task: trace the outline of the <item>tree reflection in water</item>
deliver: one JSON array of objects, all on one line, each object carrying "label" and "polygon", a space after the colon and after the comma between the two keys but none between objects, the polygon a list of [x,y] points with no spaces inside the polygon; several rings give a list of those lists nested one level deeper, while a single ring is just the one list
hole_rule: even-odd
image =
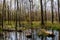
[{"label": "tree reflection in water", "polygon": [[[17,36],[18,40],[31,40],[31,37],[30,39],[26,37],[25,33],[23,32],[21,33],[17,32]],[[7,32],[6,36],[7,34],[7,37],[3,40],[7,39],[5,40],[15,40],[15,32]],[[38,35],[36,35],[36,32],[34,32],[35,40],[41,40],[41,37],[38,37]],[[55,36],[55,40],[58,40],[58,31],[54,31]],[[47,37],[47,39],[45,40],[52,40],[52,38],[51,37]],[[1,40],[1,37],[0,39]]]},{"label": "tree reflection in water", "polygon": [[11,40],[15,40],[15,32],[11,32],[10,35]]}]

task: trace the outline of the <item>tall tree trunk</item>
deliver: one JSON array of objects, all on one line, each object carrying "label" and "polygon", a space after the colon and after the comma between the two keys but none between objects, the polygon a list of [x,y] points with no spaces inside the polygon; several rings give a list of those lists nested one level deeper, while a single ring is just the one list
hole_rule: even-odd
[{"label": "tall tree trunk", "polygon": [[58,12],[59,22],[60,24],[60,17],[59,6],[59,0],[58,1]]},{"label": "tall tree trunk", "polygon": [[8,7],[8,25],[9,23],[9,5]]},{"label": "tall tree trunk", "polygon": [[[60,15],[59,8],[60,4],[59,6],[59,0],[57,0],[58,2],[58,12],[59,22],[60,24]],[[60,40],[60,30],[59,32],[59,40]]]},{"label": "tall tree trunk", "polygon": [[2,28],[3,26],[3,21],[5,18],[4,19],[6,11],[5,8],[6,4],[5,6],[5,0],[3,0],[3,4],[2,15]]},{"label": "tall tree trunk", "polygon": [[31,17],[33,6],[33,0],[29,0],[30,4],[30,11],[29,15],[30,19],[31,30],[32,40],[34,40],[34,29],[32,27],[33,23],[32,25],[32,15]]},{"label": "tall tree trunk", "polygon": [[44,25],[43,13],[43,7],[42,0],[40,0],[41,10],[41,25]]},{"label": "tall tree trunk", "polygon": [[53,0],[51,0],[51,6],[52,18],[52,24],[54,20],[54,18],[53,7]]},{"label": "tall tree trunk", "polygon": [[45,1],[45,23],[47,21],[47,17],[46,10],[46,0]]},{"label": "tall tree trunk", "polygon": [[[6,14],[5,9],[5,0],[3,0],[3,4],[2,15],[2,34],[3,32],[3,27],[4,17],[5,12]],[[2,39],[5,40],[7,38]]]},{"label": "tall tree trunk", "polygon": [[[10,19],[9,20],[11,21],[12,20],[12,16],[11,13],[12,15],[11,10],[9,12],[9,17]],[[10,8],[8,8],[11,9],[12,3],[12,0],[10,0]],[[11,25],[11,22],[8,22],[10,23]]]},{"label": "tall tree trunk", "polygon": [[21,15],[21,4],[20,2],[20,7],[19,12],[20,10],[19,17],[19,27],[21,27],[21,22],[20,24],[21,20],[21,17],[20,19]]},{"label": "tall tree trunk", "polygon": [[[47,4],[46,0],[45,1],[45,24],[47,22],[47,18],[46,7],[46,2]],[[47,40],[47,37],[45,37],[45,40]],[[46,30],[46,27],[45,28]]]},{"label": "tall tree trunk", "polygon": [[[42,0],[40,0],[41,10],[41,21],[42,29],[44,24],[43,13],[43,7]],[[41,40],[43,40],[44,37],[42,35]]]},{"label": "tall tree trunk", "polygon": [[[17,10],[15,16],[16,14],[16,22],[15,31],[16,29],[15,34],[15,40],[17,40]],[[16,6],[16,1],[18,5],[18,2],[18,0],[15,0],[15,6]],[[18,6],[17,4],[17,8]],[[17,9],[18,11],[18,7]],[[16,8],[16,7],[15,7],[15,8]]]},{"label": "tall tree trunk", "polygon": [[[53,8],[53,2],[54,4],[53,0],[51,0],[51,6],[52,18],[52,25],[54,21],[54,17]],[[52,28],[52,32],[54,35],[54,30]],[[52,40],[54,40],[54,37],[52,37]]]}]

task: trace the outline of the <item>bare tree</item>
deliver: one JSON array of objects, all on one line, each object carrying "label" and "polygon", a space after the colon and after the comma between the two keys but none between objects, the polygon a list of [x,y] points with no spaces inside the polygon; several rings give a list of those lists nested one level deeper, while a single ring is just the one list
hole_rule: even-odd
[{"label": "bare tree", "polygon": [[42,5],[42,0],[40,0],[41,10],[41,25],[44,25],[43,13],[43,5],[42,7],[43,3]]},{"label": "bare tree", "polygon": [[[53,2],[54,4],[53,0],[51,0],[51,6],[52,18],[52,25],[54,21],[54,17],[53,8]],[[52,28],[52,32],[54,35],[54,30]],[[52,40],[54,40],[54,37],[52,37]]]},{"label": "bare tree", "polygon": [[[43,13],[43,7],[42,0],[40,0],[41,10],[41,21],[42,29],[44,24]],[[42,40],[43,40],[43,35],[41,39]]]},{"label": "bare tree", "polygon": [[52,18],[52,24],[54,20],[54,18],[53,7],[53,0],[51,0],[51,6]]},{"label": "bare tree", "polygon": [[46,0],[45,1],[45,21],[47,21],[47,17],[46,10],[46,4],[47,4]]},{"label": "bare tree", "polygon": [[[4,21],[6,18],[6,0],[3,0],[3,4],[2,15],[2,28],[3,30],[3,25]],[[5,39],[6,40],[6,38],[2,39],[4,40]],[[4,19],[4,17],[5,17],[5,18]],[[3,33],[3,32],[2,31],[2,33]],[[5,35],[4,34],[4,36],[5,36]]]},{"label": "bare tree", "polygon": [[60,24],[60,16],[59,7],[60,9],[59,4],[59,0],[58,1],[58,12],[59,22]]},{"label": "bare tree", "polygon": [[[16,15],[15,19],[16,17],[16,22],[15,31],[16,29],[15,34],[15,38],[16,36],[15,40],[17,40],[17,11],[16,12],[15,16]],[[18,10],[18,0],[15,0],[14,3],[15,9],[17,7],[17,9],[16,10]],[[17,6],[15,5],[17,4]]]},{"label": "bare tree", "polygon": [[[58,12],[59,22],[60,24],[60,11],[59,13],[60,9],[59,11],[60,5],[59,6],[60,2],[59,0],[57,0],[58,4]],[[59,40],[60,40],[60,30],[59,32]]]}]

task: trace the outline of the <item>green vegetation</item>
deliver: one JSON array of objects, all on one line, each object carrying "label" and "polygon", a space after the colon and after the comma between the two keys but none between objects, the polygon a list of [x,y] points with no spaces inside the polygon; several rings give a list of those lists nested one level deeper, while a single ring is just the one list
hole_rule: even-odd
[{"label": "green vegetation", "polygon": [[[42,26],[40,21],[33,21],[32,24],[32,26],[29,22],[25,21],[21,21],[20,24],[22,27],[19,27],[19,22],[16,23],[18,23],[17,26],[18,24],[17,28],[19,29],[23,28],[21,29],[27,28],[25,29],[34,28],[41,28]],[[50,30],[51,29],[56,30],[60,30],[60,24],[56,22],[53,23],[53,24],[49,21],[46,23],[45,23],[44,27],[47,27],[45,28]],[[16,24],[15,21],[9,21],[9,25],[7,20],[6,22],[5,20],[4,24],[4,28],[8,28],[6,29],[10,28],[8,29],[14,29]]]}]

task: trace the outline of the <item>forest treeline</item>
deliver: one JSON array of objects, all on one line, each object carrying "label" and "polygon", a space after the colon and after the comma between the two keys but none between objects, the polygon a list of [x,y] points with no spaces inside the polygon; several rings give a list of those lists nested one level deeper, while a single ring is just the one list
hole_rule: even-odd
[{"label": "forest treeline", "polygon": [[[9,5],[8,5],[4,2],[3,4],[0,4],[0,19],[2,19],[2,15],[4,20],[16,20],[16,14],[17,14],[17,19],[19,21],[20,20],[20,21],[24,21],[25,20],[25,21],[29,21],[31,19],[32,21],[41,21],[41,19],[43,17],[43,19],[45,21],[47,20],[47,21],[51,21],[52,23],[53,21],[57,21],[58,22],[60,20],[60,17],[59,16],[60,16],[60,14],[59,14],[59,8],[58,8],[58,11],[57,10],[55,10],[55,13],[53,9],[53,3],[51,2],[52,5],[51,5],[51,12],[46,10],[46,6],[44,6],[45,7],[45,10],[43,10],[43,6],[42,7],[40,10],[37,10],[35,11],[33,10],[32,12],[31,10],[33,9],[33,7],[30,8],[30,10],[25,10],[24,8],[21,7],[19,7],[18,3],[17,4],[18,5],[16,10],[11,9],[11,6],[12,4],[10,5],[10,8]],[[21,2],[20,6],[23,5]],[[45,3],[45,5],[47,4]],[[31,6],[33,6],[33,4]],[[42,13],[42,11],[44,12]],[[32,3],[32,2],[31,3]],[[41,4],[41,3],[40,3]],[[59,4],[59,3],[58,3]],[[40,6],[41,6],[41,5]],[[28,9],[28,8],[27,8]],[[42,9],[42,10],[41,9]]]}]

